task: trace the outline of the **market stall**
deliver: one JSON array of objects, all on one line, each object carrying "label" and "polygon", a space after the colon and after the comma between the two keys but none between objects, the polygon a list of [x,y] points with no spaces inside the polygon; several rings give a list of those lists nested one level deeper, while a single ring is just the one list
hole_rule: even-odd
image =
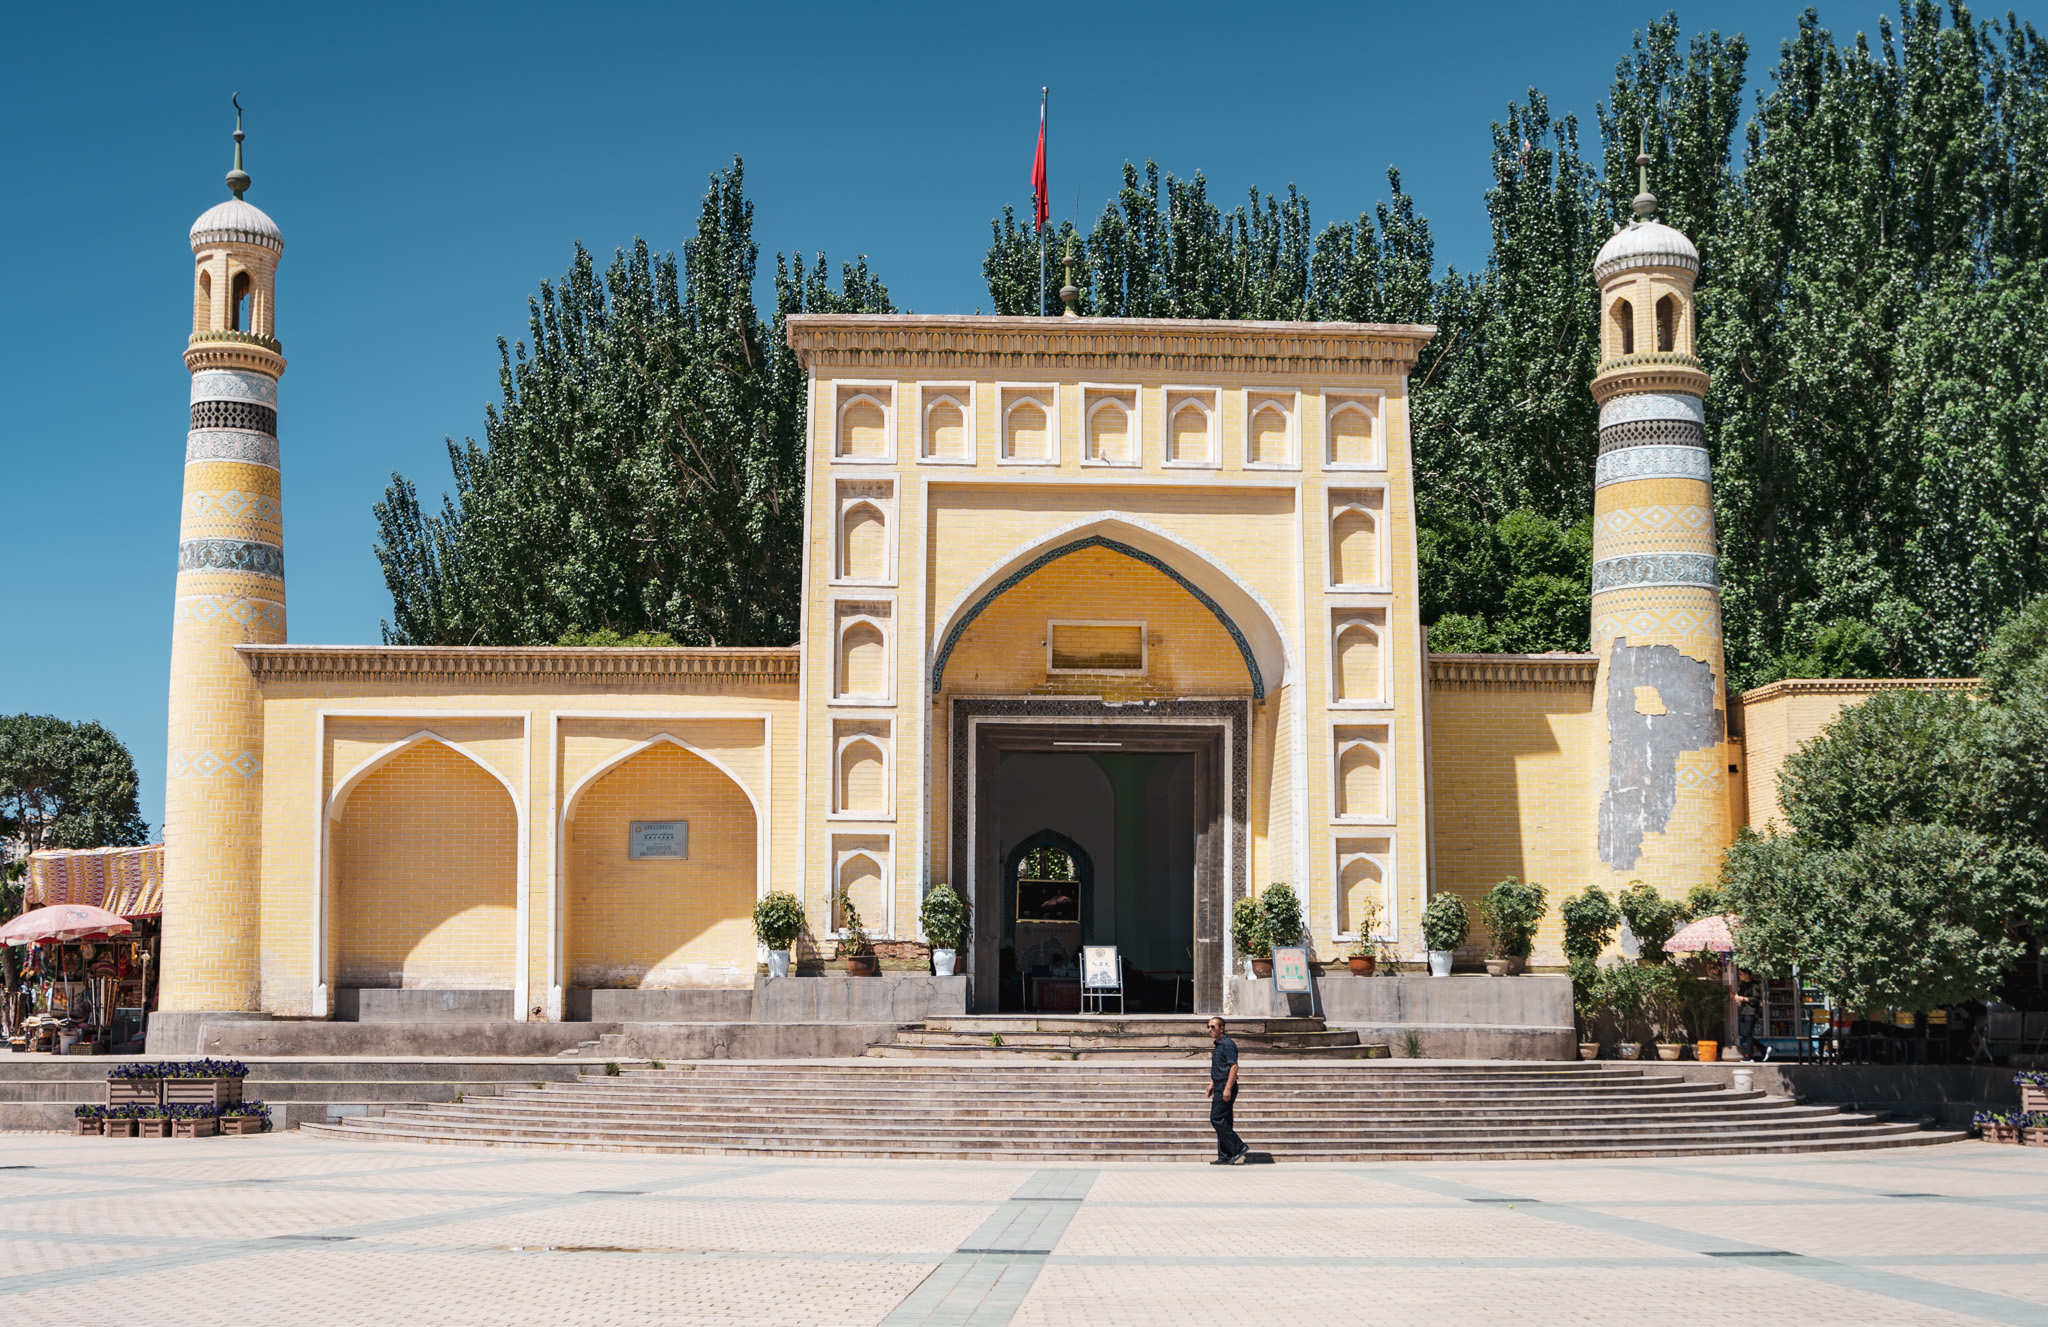
[{"label": "market stall", "polygon": [[0,1028],[12,1049],[77,1053],[140,1052],[148,1012],[154,1007],[162,899],[163,846],[41,851],[30,855],[24,914],[0,927]]}]

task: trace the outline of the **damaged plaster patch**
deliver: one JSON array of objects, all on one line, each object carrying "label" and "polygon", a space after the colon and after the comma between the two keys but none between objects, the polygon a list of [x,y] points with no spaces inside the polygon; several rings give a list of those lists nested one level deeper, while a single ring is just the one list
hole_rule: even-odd
[{"label": "damaged plaster patch", "polygon": [[[1725,714],[1717,706],[1713,670],[1708,663],[1688,657],[1669,645],[1630,646],[1626,636],[1616,638],[1609,657],[1607,715],[1610,756],[1607,787],[1599,804],[1599,858],[1615,870],[1632,868],[1638,860],[1646,833],[1665,831],[1676,802],[1678,756],[1714,745],[1721,740]],[[1657,699],[1655,707],[1638,702],[1647,694]]]}]

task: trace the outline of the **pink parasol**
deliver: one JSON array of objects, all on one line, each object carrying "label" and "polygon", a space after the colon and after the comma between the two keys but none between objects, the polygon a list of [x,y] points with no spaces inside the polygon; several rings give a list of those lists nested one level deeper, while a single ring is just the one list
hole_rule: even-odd
[{"label": "pink parasol", "polygon": [[80,904],[58,904],[31,911],[0,927],[0,944],[21,944],[101,939],[132,931],[130,923],[118,915],[98,907]]},{"label": "pink parasol", "polygon": [[1663,944],[1664,951],[1671,953],[1694,953],[1699,952],[1730,953],[1733,949],[1732,931],[1741,920],[1733,914],[1718,914],[1704,917],[1685,926]]}]

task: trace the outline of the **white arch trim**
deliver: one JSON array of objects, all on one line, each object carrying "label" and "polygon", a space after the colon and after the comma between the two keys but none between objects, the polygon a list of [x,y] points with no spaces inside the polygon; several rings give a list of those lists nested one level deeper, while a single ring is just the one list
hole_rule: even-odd
[{"label": "white arch trim", "polygon": [[1139,516],[1119,511],[1105,511],[1075,519],[1020,545],[990,566],[940,612],[927,642],[924,675],[928,687],[936,654],[964,617],[993,587],[1046,551],[1091,535],[1102,535],[1155,556],[1207,593],[1239,627],[1258,663],[1270,697],[1281,686],[1301,680],[1296,650],[1269,601],[1216,555]]},{"label": "white arch trim", "polygon": [[[747,798],[756,822],[756,882],[757,900],[768,892],[769,864],[768,823],[760,795],[729,765],[720,758],[665,730],[611,755],[578,778],[563,798],[554,833],[554,896],[550,914],[550,984],[558,990],[566,987],[564,901],[567,887],[566,854],[567,832],[582,796],[598,779],[636,756],[659,745],[669,744],[705,761],[727,777]],[[772,765],[765,775],[772,778]]]},{"label": "white arch trim", "polygon": [[337,784],[328,801],[326,816],[331,822],[345,815],[347,802],[361,782],[376,770],[410,749],[426,743],[437,743],[477,765],[496,779],[512,799],[515,807],[523,812],[519,793],[507,776],[459,744],[430,730],[423,729],[379,750],[359,764]]}]

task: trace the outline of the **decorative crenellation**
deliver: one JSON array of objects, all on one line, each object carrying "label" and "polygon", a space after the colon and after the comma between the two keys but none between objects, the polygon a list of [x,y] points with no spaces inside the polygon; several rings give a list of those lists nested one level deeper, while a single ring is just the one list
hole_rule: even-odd
[{"label": "decorative crenellation", "polygon": [[279,644],[236,646],[257,681],[357,681],[412,677],[454,680],[506,677],[714,677],[796,684],[802,651],[797,647],[724,648],[710,647],[626,648],[534,647],[304,646]]},{"label": "decorative crenellation", "polygon": [[1738,699],[1745,706],[1788,696],[1853,694],[1859,695],[1886,690],[1974,691],[1981,682],[1976,678],[1915,678],[1911,679],[1785,679],[1743,692]]},{"label": "decorative crenellation", "polygon": [[976,369],[997,378],[1009,371],[1064,369],[1093,371],[1287,374],[1400,375],[1414,366],[1421,347],[1435,334],[1435,327],[1370,324],[1092,318],[1056,320],[1022,317],[801,314],[787,319],[787,340],[807,369],[916,368]]},{"label": "decorative crenellation", "polygon": [[1557,653],[1540,655],[1478,655],[1432,654],[1428,656],[1428,680],[1433,689],[1472,691],[1481,690],[1563,690],[1593,692],[1600,656]]}]

